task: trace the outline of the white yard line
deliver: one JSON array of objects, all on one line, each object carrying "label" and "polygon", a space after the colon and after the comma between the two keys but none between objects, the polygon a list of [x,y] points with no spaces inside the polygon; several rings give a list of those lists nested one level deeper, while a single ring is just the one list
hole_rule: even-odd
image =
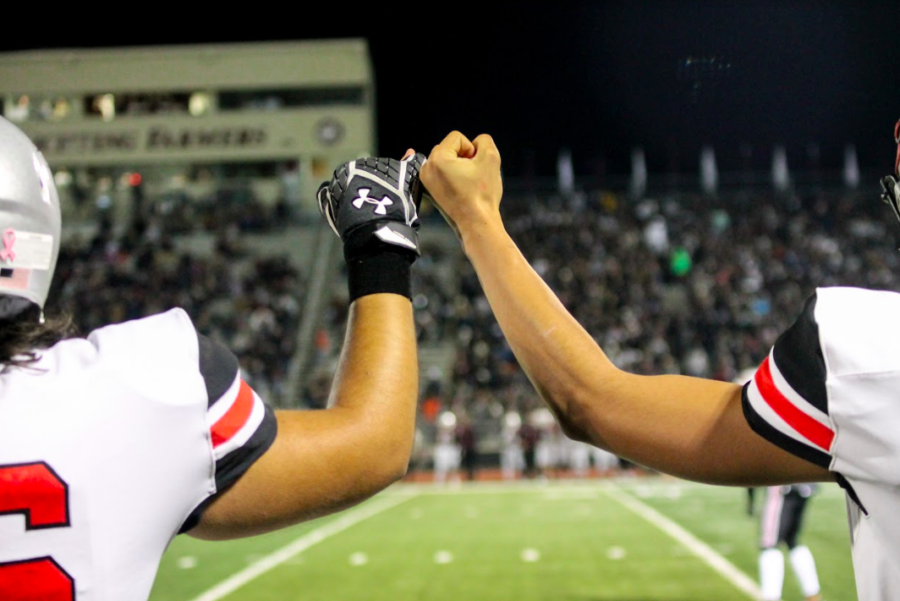
[{"label": "white yard line", "polygon": [[628,509],[646,520],[667,534],[681,544],[738,589],[753,599],[760,599],[761,591],[755,581],[729,561],[695,536],[677,524],[654,509],[624,491],[610,482],[602,491]]},{"label": "white yard line", "polygon": [[333,521],[307,533],[289,544],[259,560],[193,599],[192,601],[217,601],[253,580],[313,546],[363,521],[398,505],[415,496],[414,494],[384,496],[360,507],[345,512]]}]

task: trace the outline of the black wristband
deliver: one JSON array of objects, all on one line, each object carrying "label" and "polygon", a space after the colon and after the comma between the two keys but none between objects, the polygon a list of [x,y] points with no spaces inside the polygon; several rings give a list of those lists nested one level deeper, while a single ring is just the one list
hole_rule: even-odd
[{"label": "black wristband", "polygon": [[387,250],[376,254],[347,259],[349,298],[351,303],[362,296],[381,293],[391,293],[401,295],[411,299],[411,263],[408,253],[398,253]]}]

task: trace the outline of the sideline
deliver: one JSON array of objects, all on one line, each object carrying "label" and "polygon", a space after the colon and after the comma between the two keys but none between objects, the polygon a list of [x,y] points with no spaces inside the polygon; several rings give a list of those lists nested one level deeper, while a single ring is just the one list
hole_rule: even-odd
[{"label": "sideline", "polygon": [[600,489],[608,496],[623,506],[652,524],[681,544],[738,589],[752,599],[761,599],[761,592],[757,583],[746,574],[705,543],[679,525],[644,503],[626,492],[622,488],[610,482],[609,485]]},{"label": "sideline", "polygon": [[253,580],[313,546],[361,522],[396,506],[414,497],[415,493],[384,496],[360,507],[345,512],[338,518],[321,527],[311,531],[280,549],[262,558],[191,600],[193,601],[217,601]]}]

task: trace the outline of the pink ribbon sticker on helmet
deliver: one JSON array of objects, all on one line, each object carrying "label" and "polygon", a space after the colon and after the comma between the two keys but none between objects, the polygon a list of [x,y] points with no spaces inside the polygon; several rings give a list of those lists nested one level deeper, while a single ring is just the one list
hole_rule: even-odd
[{"label": "pink ribbon sticker on helmet", "polygon": [[15,231],[11,228],[5,231],[2,238],[4,249],[0,251],[0,260],[5,261],[15,261],[16,254],[13,249],[16,239]]}]

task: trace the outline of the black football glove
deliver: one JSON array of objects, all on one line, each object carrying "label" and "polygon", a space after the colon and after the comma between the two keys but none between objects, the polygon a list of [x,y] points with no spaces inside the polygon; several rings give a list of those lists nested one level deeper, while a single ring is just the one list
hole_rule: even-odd
[{"label": "black football glove", "polygon": [[347,260],[387,250],[406,255],[411,263],[419,256],[418,230],[419,226],[418,210],[424,189],[419,180],[419,171],[427,158],[422,154],[416,154],[403,160],[383,158],[363,158],[343,164],[335,171],[331,181],[322,183],[317,194],[319,208],[331,227],[344,242],[344,253]]}]

